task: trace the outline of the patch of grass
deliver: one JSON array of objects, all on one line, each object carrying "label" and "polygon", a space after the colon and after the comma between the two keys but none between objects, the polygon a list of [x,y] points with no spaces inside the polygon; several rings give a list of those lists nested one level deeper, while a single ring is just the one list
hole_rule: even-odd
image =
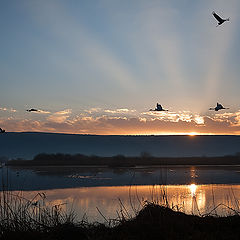
[{"label": "patch of grass", "polygon": [[15,196],[11,191],[4,190],[0,192],[0,235],[1,239],[13,239],[13,237],[22,236],[25,240],[27,236],[33,236],[37,233],[41,236],[43,232],[48,232],[62,225],[72,225],[74,221],[74,216],[73,212],[65,213],[62,208],[62,204],[52,206],[46,205],[45,200],[46,197],[44,193],[38,193],[33,199],[29,200],[24,197],[22,192],[18,192]]}]

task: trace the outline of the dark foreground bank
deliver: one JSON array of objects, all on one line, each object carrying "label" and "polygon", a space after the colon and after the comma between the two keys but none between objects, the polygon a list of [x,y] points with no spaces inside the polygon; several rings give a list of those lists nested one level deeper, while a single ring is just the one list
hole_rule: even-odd
[{"label": "dark foreground bank", "polygon": [[213,217],[209,216],[201,217],[185,214],[180,212],[176,212],[168,208],[151,203],[147,203],[139,213],[134,218],[126,220],[122,215],[118,223],[111,227],[103,224],[90,224],[83,221],[83,222],[76,224],[69,219],[65,221],[56,221],[54,226],[48,227],[47,225],[29,224],[29,228],[25,228],[22,227],[5,229],[2,220],[1,227],[2,239],[32,239],[39,240],[37,239],[51,240],[60,239],[64,240],[75,239],[91,240],[126,239],[136,240],[143,239],[169,239],[167,240],[176,239],[240,239],[240,216],[238,215],[223,217]]}]

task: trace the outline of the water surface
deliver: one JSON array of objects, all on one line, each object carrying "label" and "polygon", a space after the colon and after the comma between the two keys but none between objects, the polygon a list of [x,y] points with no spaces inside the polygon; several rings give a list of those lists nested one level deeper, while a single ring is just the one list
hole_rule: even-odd
[{"label": "water surface", "polygon": [[[167,202],[170,206],[185,212],[201,215],[209,213],[222,215],[233,214],[232,209],[238,210],[238,203],[240,200],[240,166],[203,166],[199,167],[189,166],[142,167],[134,168],[118,168],[114,169],[99,167],[66,167],[38,167],[26,169],[27,168],[2,168],[0,172],[2,181],[2,187],[8,188],[15,196],[20,190],[26,199],[34,199],[35,202],[42,201],[38,193],[43,191],[47,197],[44,201],[47,204],[56,205],[61,204],[62,209],[68,211],[73,208],[79,220],[87,216],[89,221],[96,221],[105,222],[104,215],[106,219],[115,219],[121,212],[129,217],[134,215],[143,205],[145,201],[153,201],[165,204],[167,196]],[[212,211],[216,206],[216,210]]]}]

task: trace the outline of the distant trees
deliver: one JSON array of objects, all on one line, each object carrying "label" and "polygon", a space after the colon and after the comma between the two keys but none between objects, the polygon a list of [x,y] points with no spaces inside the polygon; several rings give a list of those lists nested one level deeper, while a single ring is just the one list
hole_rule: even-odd
[{"label": "distant trees", "polygon": [[33,161],[42,161],[50,163],[61,162],[66,162],[66,163],[70,161],[74,161],[85,160],[89,158],[90,157],[80,154],[73,155],[67,154],[58,153],[54,154],[41,153],[37,155],[33,158]]},{"label": "distant trees", "polygon": [[127,158],[123,155],[118,155],[110,157],[103,157],[92,155],[93,156],[88,156],[80,154],[71,155],[69,154],[58,153],[54,154],[40,153],[34,157],[32,161],[22,160],[24,161],[13,161],[8,164],[11,165],[19,164],[28,165],[106,165],[110,167],[127,167],[134,166],[135,161],[131,158]]},{"label": "distant trees", "polygon": [[160,158],[151,156],[148,152],[142,152],[139,157],[127,157],[123,155],[118,155],[110,157],[93,156],[88,156],[80,154],[76,154],[74,155],[58,153],[54,154],[41,153],[37,155],[31,160],[16,159],[7,162],[6,165],[13,166],[24,166],[45,166],[49,165],[56,166],[72,165],[87,166],[106,166],[115,168],[120,167],[148,166],[159,165],[159,166],[164,165],[223,165],[225,164],[230,165],[240,165],[240,158],[238,154],[234,156],[216,157],[190,157],[168,158]]}]

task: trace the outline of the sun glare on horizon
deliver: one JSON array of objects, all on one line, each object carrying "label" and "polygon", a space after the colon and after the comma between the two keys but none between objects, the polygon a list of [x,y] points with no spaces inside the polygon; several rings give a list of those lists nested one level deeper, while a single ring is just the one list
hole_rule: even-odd
[{"label": "sun glare on horizon", "polygon": [[192,136],[200,135],[196,132],[191,132],[187,135]]}]

